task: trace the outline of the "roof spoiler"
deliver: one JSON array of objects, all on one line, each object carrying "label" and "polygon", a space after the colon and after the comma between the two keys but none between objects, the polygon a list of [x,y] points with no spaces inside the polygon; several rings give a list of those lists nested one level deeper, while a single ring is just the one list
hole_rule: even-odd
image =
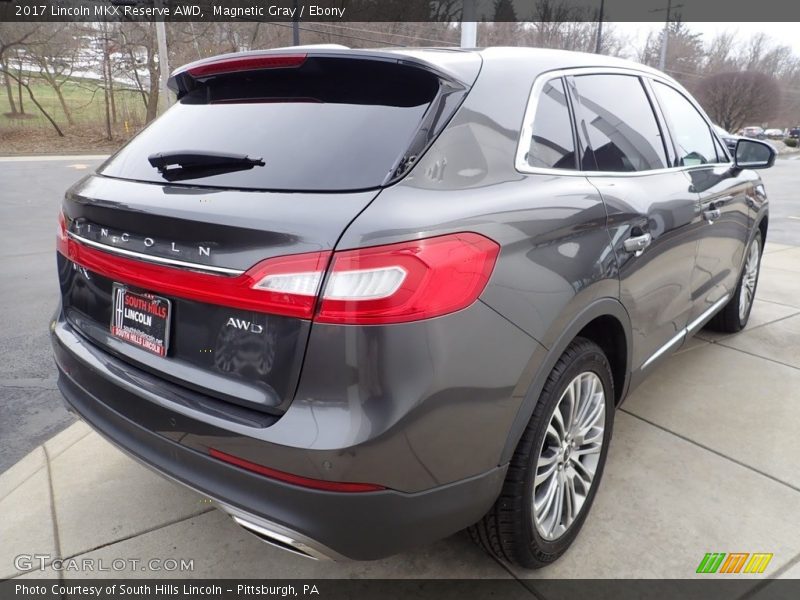
[{"label": "roof spoiler", "polygon": [[168,87],[177,94],[178,100],[202,83],[220,75],[238,72],[257,71],[271,69],[289,69],[301,67],[309,57],[347,58],[355,60],[377,60],[405,64],[429,70],[441,78],[470,88],[472,82],[442,68],[415,57],[387,51],[355,50],[336,44],[320,44],[224,54],[192,62],[173,71],[168,81]]}]

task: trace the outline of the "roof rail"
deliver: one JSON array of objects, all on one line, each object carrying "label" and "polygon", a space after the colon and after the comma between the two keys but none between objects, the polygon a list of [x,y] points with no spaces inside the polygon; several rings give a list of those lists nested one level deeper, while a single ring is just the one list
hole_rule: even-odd
[{"label": "roof rail", "polygon": [[307,49],[325,49],[348,50],[352,48],[344,45],[338,44],[334,44],[330,43],[328,44],[311,44],[292,46],[279,47],[275,48],[271,48],[270,50],[284,50]]}]

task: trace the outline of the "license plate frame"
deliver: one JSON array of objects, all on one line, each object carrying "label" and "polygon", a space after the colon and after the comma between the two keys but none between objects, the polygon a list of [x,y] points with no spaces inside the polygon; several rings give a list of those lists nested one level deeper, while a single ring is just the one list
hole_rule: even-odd
[{"label": "license plate frame", "polygon": [[134,290],[123,284],[114,283],[112,289],[112,304],[110,328],[111,335],[131,345],[161,357],[166,357],[169,346],[172,305],[170,299],[145,291]]}]

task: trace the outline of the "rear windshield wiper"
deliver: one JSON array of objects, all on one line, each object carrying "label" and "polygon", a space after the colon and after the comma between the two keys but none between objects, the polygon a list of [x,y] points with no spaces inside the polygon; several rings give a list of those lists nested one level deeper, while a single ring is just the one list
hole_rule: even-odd
[{"label": "rear windshield wiper", "polygon": [[256,166],[265,166],[264,161],[260,158],[252,158],[247,155],[241,154],[186,150],[153,153],[147,158],[150,164],[163,174],[171,173],[182,170],[190,171],[196,175],[198,171],[208,170],[217,171],[250,169]]}]

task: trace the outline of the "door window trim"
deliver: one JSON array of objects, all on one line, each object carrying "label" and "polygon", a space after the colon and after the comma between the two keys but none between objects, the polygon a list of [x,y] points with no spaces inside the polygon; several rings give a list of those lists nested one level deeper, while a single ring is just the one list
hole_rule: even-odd
[{"label": "door window trim", "polygon": [[[515,156],[515,169],[522,174],[536,174],[589,177],[640,177],[656,174],[705,169],[710,167],[730,165],[730,161],[724,162],[707,163],[702,165],[672,166],[664,168],[641,171],[601,171],[581,170],[581,162],[579,161],[577,170],[555,168],[533,167],[528,164],[527,158],[533,133],[533,124],[538,104],[538,99],[545,85],[551,80],[560,78],[564,81],[571,76],[600,74],[636,76],[644,80],[644,88],[663,136],[668,133],[673,148],[667,147],[667,159],[674,158],[670,156],[670,148],[674,152],[673,133],[662,110],[655,97],[650,98],[649,80],[659,82],[672,88],[686,98],[699,113],[705,122],[714,138],[718,137],[713,129],[710,119],[694,99],[688,97],[676,84],[665,77],[649,71],[632,67],[578,67],[544,71],[537,76],[532,85],[522,123]],[[571,112],[573,132],[578,133],[578,125],[575,113]]]}]

